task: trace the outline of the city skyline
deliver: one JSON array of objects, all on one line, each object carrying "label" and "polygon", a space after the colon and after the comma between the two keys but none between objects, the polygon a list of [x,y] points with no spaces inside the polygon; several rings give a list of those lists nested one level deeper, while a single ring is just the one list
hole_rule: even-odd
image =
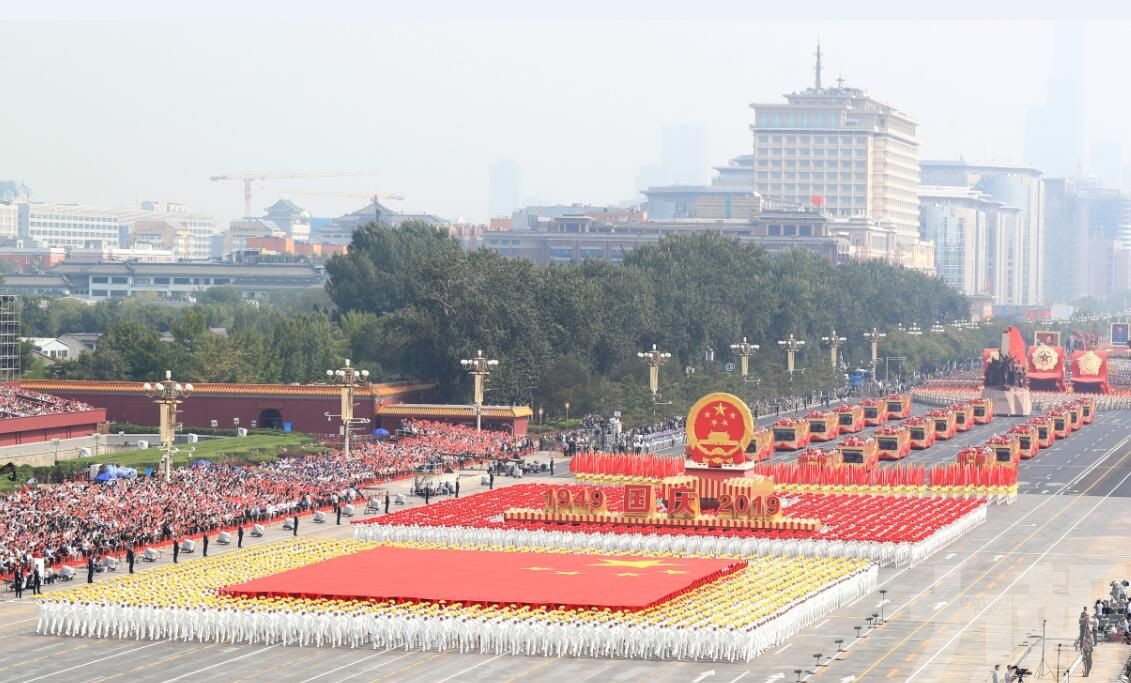
[{"label": "city skyline", "polygon": [[[288,196],[316,216],[336,216],[358,208],[356,199],[304,196],[287,191],[394,192],[406,196],[394,208],[486,223],[488,167],[494,159],[513,159],[522,169],[523,201],[613,203],[634,199],[634,181],[641,167],[661,157],[661,130],[674,125],[702,126],[707,132],[708,160],[713,165],[750,150],[751,102],[773,100],[811,84],[813,45],[822,40],[827,80],[838,78],[907,113],[919,123],[922,158],[957,158],[1024,162],[1026,119],[1046,98],[1056,37],[1051,21],[995,22],[716,20],[686,22],[652,19],[588,23],[582,17],[555,22],[527,17],[474,22],[471,33],[459,22],[428,22],[401,12],[381,35],[381,49],[367,50],[362,28],[335,28],[332,43],[326,25],[260,22],[249,36],[246,16],[229,23],[102,23],[94,33],[78,22],[9,23],[0,29],[0,54],[29,67],[16,72],[11,87],[23,104],[0,113],[5,130],[20,130],[0,160],[0,176],[25,181],[37,200],[131,207],[144,200],[175,201],[225,222],[242,214],[239,186],[208,181],[214,173],[250,171],[327,172],[376,168],[382,176],[268,183],[256,188],[256,210]],[[1123,23],[1087,24],[1085,146],[1114,143],[1131,150],[1117,119],[1121,106],[1107,54],[1118,42],[1103,39]],[[534,48],[580,31],[592,42],[615,46],[631,60]],[[427,30],[434,54],[405,57]],[[356,85],[376,70],[373,89]],[[273,100],[280,92],[290,92],[286,107]],[[675,39],[688,49],[664,50]],[[189,47],[208,43],[207,54]],[[962,43],[961,53],[942,48]],[[53,40],[69,49],[50,50]],[[753,30],[758,41],[741,40]]]}]

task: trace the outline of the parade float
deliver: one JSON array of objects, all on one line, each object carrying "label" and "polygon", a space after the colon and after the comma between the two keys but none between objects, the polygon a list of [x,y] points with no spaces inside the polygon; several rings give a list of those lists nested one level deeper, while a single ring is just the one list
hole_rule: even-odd
[{"label": "parade float", "polygon": [[997,465],[996,453],[993,448],[985,445],[979,446],[968,446],[961,449],[955,456],[955,463],[967,467],[991,467]]},{"label": "parade float", "polygon": [[840,442],[839,447],[842,463],[846,466],[852,466],[870,470],[876,467],[878,463],[878,452],[876,440],[871,437],[850,436]]},{"label": "parade float", "polygon": [[912,407],[911,397],[906,394],[889,394],[885,399],[887,414],[889,419],[896,419],[901,420],[910,416]]},{"label": "parade float", "polygon": [[956,403],[951,407],[955,418],[955,429],[959,432],[965,432],[970,430],[974,425],[974,413],[973,406],[968,402]]},{"label": "parade float", "polygon": [[985,398],[980,398],[969,401],[973,411],[973,420],[976,425],[985,425],[992,421],[994,415],[993,410],[993,402]]},{"label": "parade float", "polygon": [[1105,350],[1077,350],[1071,356],[1069,365],[1072,371],[1072,388],[1075,393],[1086,393],[1105,394],[1110,392],[1110,387],[1108,381],[1108,354]]},{"label": "parade float", "polygon": [[[761,454],[755,439],[759,431],[755,426],[753,417],[746,403],[737,397],[723,392],[716,392],[702,397],[691,407],[686,422],[685,472],[689,475],[706,479],[721,480],[753,476],[753,469]],[[750,452],[751,443],[755,443],[754,452]],[[765,436],[769,436],[770,432],[764,431]]]},{"label": "parade float", "polygon": [[1048,416],[1042,415],[1030,419],[1029,424],[1036,428],[1038,439],[1038,446],[1042,449],[1051,447],[1055,442],[1057,437],[1055,432],[1053,420]]},{"label": "parade float", "polygon": [[953,438],[956,434],[957,430],[955,413],[953,409],[949,407],[930,411],[927,415],[931,422],[936,439],[947,440]]},{"label": "parade float", "polygon": [[909,433],[910,443],[910,447],[914,450],[921,450],[926,449],[934,445],[936,439],[933,419],[925,416],[918,416],[906,419],[903,424],[907,427]]},{"label": "parade float", "polygon": [[860,404],[863,410],[865,426],[879,426],[886,423],[888,419],[888,415],[886,403],[878,399],[869,398],[864,400]]},{"label": "parade float", "polygon": [[1072,431],[1077,431],[1083,428],[1084,424],[1083,413],[1083,408],[1076,402],[1074,401],[1069,403],[1065,406],[1071,421],[1072,427]]},{"label": "parade float", "polygon": [[773,438],[772,431],[765,427],[755,424],[753,434],[751,440],[746,449],[747,454],[747,458],[759,462],[769,459],[773,454]]},{"label": "parade float", "polygon": [[999,348],[985,349],[983,353],[983,386],[982,397],[991,400],[993,414],[1003,416],[1029,416],[1032,411],[1032,400],[1029,389],[1026,369],[1029,363],[1024,341],[1016,327],[1008,327],[1003,333]]},{"label": "parade float", "polygon": [[839,449],[833,448],[821,449],[823,448],[809,448],[798,455],[797,464],[802,467],[820,470],[826,468],[831,469],[839,467],[844,463]]},{"label": "parade float", "polygon": [[1049,346],[1039,342],[1028,350],[1028,362],[1027,377],[1030,389],[1037,391],[1051,391],[1066,392],[1065,375],[1064,350],[1063,346]]},{"label": "parade float", "polygon": [[773,435],[773,445],[775,450],[793,451],[804,448],[808,445],[810,438],[810,422],[806,419],[780,418],[773,423],[771,427]]},{"label": "parade float", "polygon": [[877,444],[878,458],[882,460],[899,460],[909,455],[911,448],[911,438],[909,429],[905,424],[881,426],[875,430],[874,435]]},{"label": "parade float", "polygon": [[1000,434],[992,436],[985,444],[994,452],[996,465],[1010,465],[1015,466],[1019,464],[1021,457],[1021,452],[1019,440],[1008,434]]},{"label": "parade float", "polygon": [[1090,424],[1094,421],[1096,412],[1096,402],[1094,398],[1088,397],[1080,397],[1076,402],[1081,408],[1084,424]]},{"label": "parade float", "polygon": [[839,426],[836,413],[832,411],[813,411],[807,414],[805,418],[809,424],[809,438],[811,442],[823,442],[833,440],[839,437],[840,433]]},{"label": "parade float", "polygon": [[1040,448],[1040,442],[1036,426],[1030,423],[1023,423],[1012,426],[1007,433],[1017,441],[1020,453],[1022,459],[1029,459],[1036,456]]},{"label": "parade float", "polygon": [[852,434],[860,431],[865,428],[864,417],[864,411],[861,405],[855,404],[838,405],[835,409],[837,416],[840,434]]},{"label": "parade float", "polygon": [[1053,424],[1053,431],[1057,439],[1063,439],[1068,437],[1073,431],[1073,421],[1071,416],[1068,411],[1062,405],[1049,411],[1048,415]]}]

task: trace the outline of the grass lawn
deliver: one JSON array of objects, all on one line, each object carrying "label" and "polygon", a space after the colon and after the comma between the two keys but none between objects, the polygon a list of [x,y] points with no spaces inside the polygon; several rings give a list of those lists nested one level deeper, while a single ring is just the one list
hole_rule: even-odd
[{"label": "grass lawn", "polygon": [[[205,459],[215,463],[230,462],[268,462],[274,460],[280,452],[287,450],[314,450],[318,448],[314,438],[304,434],[292,433],[256,434],[245,437],[231,437],[203,440],[193,445],[178,445],[180,451],[174,455],[173,466],[178,467],[187,465],[196,459]],[[65,475],[95,463],[114,464],[136,468],[142,476],[146,468],[158,469],[162,453],[157,447],[144,450],[120,451],[90,458],[61,460],[56,471]],[[22,466],[17,469],[17,482],[12,482],[6,477],[0,477],[0,493],[11,491],[22,486],[27,479],[34,476],[43,484],[51,481],[52,468],[34,468]]]}]

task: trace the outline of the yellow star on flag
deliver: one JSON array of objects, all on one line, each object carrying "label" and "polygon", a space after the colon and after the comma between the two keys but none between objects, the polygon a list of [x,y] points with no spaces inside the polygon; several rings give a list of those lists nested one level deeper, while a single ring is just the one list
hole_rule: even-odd
[{"label": "yellow star on flag", "polygon": [[563,575],[576,575],[580,573],[581,572],[575,571],[557,571],[556,574]]},{"label": "yellow star on flag", "polygon": [[642,568],[648,568],[662,566],[678,566],[658,560],[629,560],[603,559],[600,564],[591,565],[589,566],[608,567],[619,567]]},{"label": "yellow star on flag", "polygon": [[615,574],[622,577],[627,576],[632,577],[639,576],[642,574],[631,572],[626,572],[622,573]]},{"label": "yellow star on flag", "polygon": [[670,575],[685,574],[688,572],[681,570],[672,570],[668,569],[670,570],[665,570],[661,573],[669,574]]},{"label": "yellow star on flag", "polygon": [[534,566],[536,567],[530,567],[526,568],[527,570],[534,571],[548,571],[552,570],[552,568],[540,567]]}]

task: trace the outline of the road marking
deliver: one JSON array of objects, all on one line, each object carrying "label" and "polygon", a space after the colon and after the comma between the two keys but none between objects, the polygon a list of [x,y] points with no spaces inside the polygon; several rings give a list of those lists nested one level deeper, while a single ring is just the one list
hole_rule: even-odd
[{"label": "road marking", "polygon": [[957,556],[957,554],[953,552],[948,554],[944,557],[944,561],[948,561],[952,559]]},{"label": "road marking", "polygon": [[933,610],[937,611],[941,609],[947,605],[949,603],[946,601],[940,601],[934,605]]},{"label": "road marking", "polygon": [[123,655],[149,648],[167,641],[157,641],[143,646],[123,651],[116,651],[98,659],[61,670],[24,681],[23,683],[30,683],[47,678],[55,677],[61,674],[92,665],[110,659]]},{"label": "road marking", "polygon": [[814,628],[820,628],[826,624],[831,620],[829,619],[825,619],[825,620],[816,625]]},{"label": "road marking", "polygon": [[709,677],[716,676],[716,671],[712,669],[704,672],[700,674],[694,679],[693,679],[692,683],[699,683]]},{"label": "road marking", "polygon": [[363,658],[324,672],[315,676],[304,680],[302,683],[308,683],[341,670],[342,669],[348,668],[373,658],[389,652],[393,649],[391,648],[384,651],[372,654]]},{"label": "road marking", "polygon": [[731,680],[729,683],[736,683],[750,673],[750,671],[747,671],[742,673],[738,676]]},{"label": "road marking", "polygon": [[1029,564],[1024,570],[1017,574],[1013,580],[988,603],[969,621],[965,624],[940,648],[917,669],[910,676],[907,680],[911,681],[934,661],[934,659],[957,640],[973,623],[979,619],[1050,553],[1055,546],[1061,542],[1101,505],[1110,497],[1112,493],[1131,477],[1130,471],[1116,485],[1110,492],[1102,497],[1086,512],[1078,517],[1076,521],[1040,555]]},{"label": "road marking", "polygon": [[780,654],[782,653],[791,647],[793,643],[791,642],[789,643],[788,643],[783,647],[778,650],[775,654]]},{"label": "road marking", "polygon": [[435,682],[438,683],[445,683],[448,681],[458,677],[477,668],[500,658],[505,655],[500,654],[465,669],[452,675]]},{"label": "road marking", "polygon": [[768,677],[764,683],[771,683],[772,681],[776,681],[781,680],[785,678],[785,673],[778,672]]},{"label": "road marking", "polygon": [[338,679],[339,683],[353,678],[362,674],[371,672],[404,658],[418,653],[413,651],[382,662],[375,666],[367,668],[340,679]]},{"label": "road marking", "polygon": [[996,562],[1003,558],[1005,556],[1001,554],[997,554],[999,555],[995,555],[992,561]]},{"label": "road marking", "polygon": [[195,676],[201,673],[227,664],[247,658],[277,647],[276,645],[270,645],[258,650],[253,651],[237,657],[228,659],[194,671],[166,680],[165,683],[169,683],[189,677]]}]

